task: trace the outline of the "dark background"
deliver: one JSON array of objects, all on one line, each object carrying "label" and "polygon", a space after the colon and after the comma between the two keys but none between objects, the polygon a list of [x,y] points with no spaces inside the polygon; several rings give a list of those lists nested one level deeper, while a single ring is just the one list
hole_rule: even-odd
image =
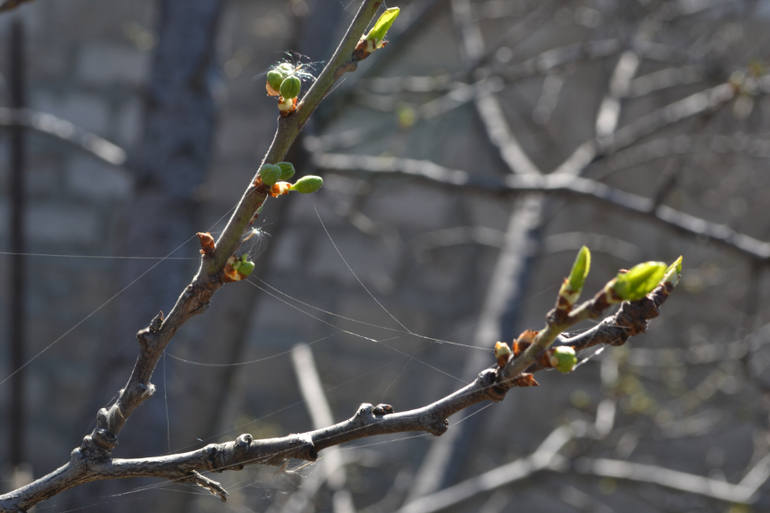
[{"label": "dark background", "polygon": [[[760,83],[768,62],[769,4],[749,1],[561,1],[405,1],[389,45],[348,76],[317,112],[291,156],[300,173],[323,174],[326,187],[317,195],[269,202],[252,248],[257,287],[242,283],[228,286],[178,334],[153,378],[160,391],[131,418],[115,455],[131,457],[187,450],[245,432],[269,437],[312,429],[288,350],[309,341],[335,420],[350,417],[360,402],[388,402],[400,410],[422,405],[452,391],[492,362],[492,345],[527,328],[539,329],[581,244],[594,250],[586,293],[599,289],[620,267],[684,255],[684,280],[646,333],[595,358],[569,376],[543,372],[540,388],[513,390],[505,400],[465,420],[442,437],[400,435],[352,444],[310,466],[288,472],[264,466],[218,475],[232,495],[227,505],[184,484],[129,481],[90,484],[43,503],[37,511],[154,509],[172,511],[341,511],[348,491],[357,510],[390,512],[417,498],[531,454],[554,429],[583,421],[600,430],[566,443],[548,469],[456,504],[451,511],[615,511],[760,512],[770,508],[766,483],[743,503],[690,484],[739,483],[752,468],[759,477],[769,472],[767,260],[670,227],[654,212],[639,216],[581,197],[547,194],[506,195],[453,190],[404,178],[375,179],[355,167],[355,154],[427,160],[477,176],[500,178],[527,168],[511,149],[520,146],[539,172],[551,173],[588,141],[606,144],[615,133],[632,135],[601,150],[578,174],[762,240],[770,240],[767,99]],[[63,140],[26,129],[26,252],[81,255],[173,257],[144,272],[158,261],[30,256],[24,259],[22,294],[11,288],[12,258],[2,254],[0,317],[3,332],[2,377],[12,371],[11,340],[23,341],[24,361],[47,349],[17,376],[24,381],[23,414],[12,414],[13,379],[0,385],[0,457],[4,490],[28,472],[37,477],[61,465],[126,378],[136,354],[134,334],[160,309],[167,310],[195,270],[198,250],[190,235],[201,230],[218,231],[268,145],[275,127],[275,101],[265,96],[263,72],[294,49],[309,72],[318,73],[358,6],[344,0],[245,1],[181,0],[106,2],[36,0],[0,17],[0,106],[11,104],[10,25],[23,22],[26,104],[36,111],[51,113],[127,149],[124,165],[112,166]],[[0,134],[0,248],[11,249],[12,132],[5,127]],[[630,479],[609,478],[595,463],[601,458],[642,465],[678,490],[652,484],[630,465]],[[267,295],[261,280],[328,313],[301,305],[313,318]],[[709,90],[730,81],[739,94],[706,110]],[[13,304],[24,306],[23,337],[10,336]],[[350,170],[329,170],[327,153],[346,153]],[[489,348],[477,350],[404,334],[400,323],[421,335]],[[190,363],[246,362],[283,353],[275,358],[240,366],[210,367]],[[328,459],[343,461],[345,477],[328,478]],[[354,324],[328,312],[389,328]],[[356,275],[387,309],[381,308],[356,280]],[[337,254],[323,225],[354,271]],[[342,332],[337,327],[381,341],[374,342]],[[694,113],[677,121],[683,105]],[[694,482],[666,469],[695,475]],[[612,105],[620,109],[615,128]]]}]

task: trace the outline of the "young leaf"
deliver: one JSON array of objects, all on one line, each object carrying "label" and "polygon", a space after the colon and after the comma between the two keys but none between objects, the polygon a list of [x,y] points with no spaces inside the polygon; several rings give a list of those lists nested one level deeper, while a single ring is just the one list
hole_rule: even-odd
[{"label": "young leaf", "polygon": [[385,9],[372,28],[365,37],[365,39],[374,41],[375,46],[379,47],[379,43],[384,39],[388,31],[400,13],[400,9],[396,7]]},{"label": "young leaf", "polygon": [[641,299],[658,285],[663,277],[667,267],[664,262],[650,261],[638,264],[626,272],[618,274],[613,285],[613,291],[623,300],[633,301]]},{"label": "young leaf", "polygon": [[680,278],[682,267],[682,263],[683,257],[679,256],[665,271],[661,283],[670,283],[675,286],[678,284]]}]

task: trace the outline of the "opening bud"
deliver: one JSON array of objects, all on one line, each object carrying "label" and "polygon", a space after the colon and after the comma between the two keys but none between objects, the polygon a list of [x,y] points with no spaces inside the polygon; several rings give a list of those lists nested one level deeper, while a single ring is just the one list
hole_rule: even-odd
[{"label": "opening bud", "polygon": [[259,174],[261,178],[263,183],[268,186],[272,186],[274,184],[280,179],[281,173],[281,169],[278,165],[272,164],[266,164],[261,167]]},{"label": "opening bud", "polygon": [[312,175],[308,175],[301,178],[295,183],[291,186],[291,190],[305,194],[315,192],[321,188],[323,184],[323,179],[319,176]]},{"label": "opening bud", "polygon": [[550,358],[550,364],[560,372],[564,373],[568,373],[572,371],[577,363],[577,357],[574,348],[567,346],[559,346],[554,348]]}]

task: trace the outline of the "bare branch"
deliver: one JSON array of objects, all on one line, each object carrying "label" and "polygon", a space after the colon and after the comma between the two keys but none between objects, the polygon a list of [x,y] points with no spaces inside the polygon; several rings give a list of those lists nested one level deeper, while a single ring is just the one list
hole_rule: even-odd
[{"label": "bare branch", "polygon": [[725,83],[693,94],[658,109],[638,118],[631,123],[617,130],[615,134],[605,137],[600,137],[584,142],[575,149],[572,154],[555,169],[554,173],[560,173],[576,175],[596,159],[616,152],[667,126],[680,122],[688,118],[710,112],[720,107],[734,98],[736,93],[735,89],[731,84]]},{"label": "bare branch", "polygon": [[[750,504],[761,485],[767,480],[770,467],[770,454],[758,462],[747,475],[741,483],[735,484],[699,475],[679,471],[656,465],[643,464],[605,458],[582,458],[577,460],[574,465],[574,470],[578,473],[654,484],[663,487],[733,503]],[[750,478],[749,482],[744,483],[746,478]]]},{"label": "bare branch", "polygon": [[20,6],[25,3],[33,1],[31,0],[4,0],[0,5],[0,12],[10,11]]},{"label": "bare branch", "polygon": [[124,149],[112,142],[79,127],[68,121],[48,113],[37,112],[29,109],[15,109],[7,107],[0,107],[0,126],[10,127],[17,126],[34,130],[77,147],[89,154],[111,165],[118,167],[127,167],[128,155]]},{"label": "bare branch", "polygon": [[648,198],[616,189],[602,183],[586,178],[554,174],[542,176],[534,175],[512,175],[501,179],[496,177],[473,175],[464,171],[442,167],[431,161],[359,155],[326,153],[313,155],[315,165],[328,172],[380,178],[391,177],[411,178],[426,183],[466,192],[470,191],[504,196],[508,195],[535,192],[565,194],[592,200],[613,208],[635,214],[687,235],[702,237],[762,264],[770,260],[770,243],[755,238],[724,225],[710,222],[664,205],[655,208],[654,201]]},{"label": "bare branch", "polygon": [[[330,406],[323,390],[323,385],[317,371],[310,347],[305,344],[298,344],[291,350],[292,361],[295,371],[306,406],[310,413],[315,428],[320,428],[333,423],[333,417]],[[342,455],[337,447],[330,447],[318,472],[322,470],[323,478],[318,482],[326,481],[334,492],[333,499],[333,510],[337,513],[354,513],[355,509],[350,491],[346,489],[346,478]],[[288,503],[282,511],[288,513],[305,511],[308,502],[312,497],[314,493],[303,493],[299,490],[301,496],[290,508]]]}]

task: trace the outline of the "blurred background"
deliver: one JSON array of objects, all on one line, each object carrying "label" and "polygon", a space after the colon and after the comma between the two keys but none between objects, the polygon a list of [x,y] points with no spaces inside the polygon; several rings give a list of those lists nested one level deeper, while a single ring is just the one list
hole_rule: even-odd
[{"label": "blurred background", "polygon": [[[133,457],[189,450],[245,432],[264,437],[311,430],[315,422],[297,379],[327,400],[333,421],[350,417],[361,402],[390,403],[397,411],[417,407],[452,392],[493,362],[492,344],[541,327],[578,248],[585,243],[595,254],[585,293],[599,289],[619,269],[644,260],[684,260],[684,279],[646,333],[592,358],[572,374],[539,373],[540,388],[514,389],[503,402],[454,415],[445,436],[404,434],[359,441],[322,453],[317,463],[290,462],[284,470],[260,465],[213,476],[232,493],[226,504],[188,484],[134,480],[94,483],[68,491],[38,506],[36,511],[335,511],[731,512],[770,511],[768,272],[770,257],[768,95],[770,3],[745,0],[614,1],[404,0],[388,46],[348,74],[311,120],[289,156],[300,174],[321,174],[326,184],[318,195],[270,201],[247,247],[258,266],[249,281],[229,285],[177,334],[153,377],[159,392],[130,418],[115,455]],[[0,324],[3,328],[0,358],[0,458],[3,491],[60,466],[127,378],[137,350],[135,335],[159,309],[167,311],[198,266],[197,230],[218,233],[270,142],[276,123],[275,100],[264,95],[264,72],[284,59],[311,75],[318,74],[359,5],[351,0],[144,0],[109,2],[33,0],[0,14]],[[539,177],[561,172],[560,191],[512,192],[506,176]],[[466,186],[447,183],[461,175]]]}]

